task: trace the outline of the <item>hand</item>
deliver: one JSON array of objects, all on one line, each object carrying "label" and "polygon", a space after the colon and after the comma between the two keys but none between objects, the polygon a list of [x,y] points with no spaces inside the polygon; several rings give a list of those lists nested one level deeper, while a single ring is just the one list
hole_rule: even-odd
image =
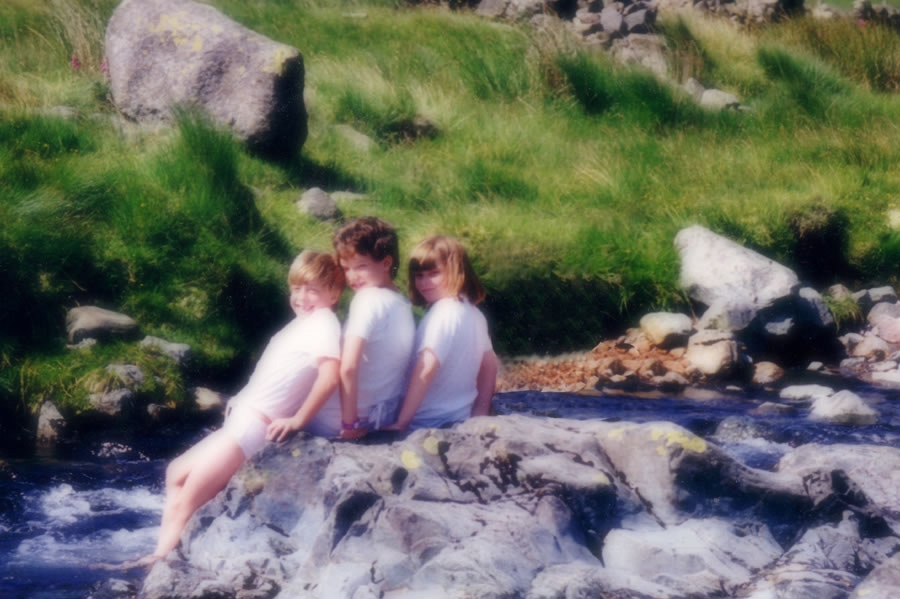
[{"label": "hand", "polygon": [[279,442],[283,440],[291,433],[300,429],[299,423],[298,423],[291,418],[280,418],[272,421],[267,428],[266,436],[266,440]]},{"label": "hand", "polygon": [[339,437],[344,440],[356,440],[361,438],[365,436],[368,432],[368,430],[364,428],[359,428],[357,429],[345,429],[341,430]]}]

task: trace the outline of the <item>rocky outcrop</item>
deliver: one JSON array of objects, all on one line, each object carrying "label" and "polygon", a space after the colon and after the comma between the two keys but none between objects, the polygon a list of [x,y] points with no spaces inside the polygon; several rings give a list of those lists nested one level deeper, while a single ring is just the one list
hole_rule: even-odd
[{"label": "rocky outcrop", "polygon": [[672,10],[679,10],[690,8],[709,13],[725,16],[739,23],[760,23],[776,21],[788,16],[801,14],[804,9],[804,0],[656,0],[661,9]]},{"label": "rocky outcrop", "polygon": [[669,422],[640,424],[504,416],[475,418],[451,429],[418,431],[394,442],[334,443],[302,434],[280,445],[271,445],[242,468],[221,493],[191,519],[178,550],[152,568],[139,594],[140,599],[192,597],[407,598],[595,597],[670,598],[725,596],[762,597],[768,585],[776,584],[781,597],[803,597],[811,581],[821,579],[848,592],[896,551],[898,449],[869,446],[823,448],[822,457],[803,447],[783,458],[776,473],[752,469],[729,457],[715,445]]},{"label": "rocky outcrop", "polygon": [[143,122],[169,121],[178,107],[198,107],[206,112],[219,124],[230,128],[251,147],[272,155],[291,155],[301,147],[307,135],[307,119],[302,96],[304,81],[303,60],[298,50],[271,40],[241,26],[210,6],[187,0],[124,0],[111,15],[105,38],[111,93],[116,106],[126,117]]}]

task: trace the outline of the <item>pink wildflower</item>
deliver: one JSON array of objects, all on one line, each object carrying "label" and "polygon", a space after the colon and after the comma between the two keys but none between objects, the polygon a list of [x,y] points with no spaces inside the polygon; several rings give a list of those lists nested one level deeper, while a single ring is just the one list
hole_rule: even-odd
[{"label": "pink wildflower", "polygon": [[866,22],[865,20],[860,18],[857,22],[860,27],[864,27],[866,26]]},{"label": "pink wildflower", "polygon": [[73,69],[73,70],[78,71],[80,67],[80,62],[78,58],[75,54],[73,54],[71,60],[71,65]]},{"label": "pink wildflower", "polygon": [[106,60],[104,59],[101,63],[101,72],[103,73],[107,73],[108,71],[108,65]]}]

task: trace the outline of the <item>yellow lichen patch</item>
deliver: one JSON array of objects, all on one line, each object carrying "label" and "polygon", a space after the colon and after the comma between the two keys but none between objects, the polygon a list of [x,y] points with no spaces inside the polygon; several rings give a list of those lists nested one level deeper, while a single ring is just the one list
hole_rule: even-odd
[{"label": "yellow lichen patch", "polygon": [[292,450],[291,454],[293,457],[297,457],[301,456],[302,453],[300,449],[298,448],[296,448]]},{"label": "yellow lichen patch", "polygon": [[198,52],[202,50],[203,46],[203,41],[200,37],[196,37],[192,45],[192,49],[194,52]]},{"label": "yellow lichen patch", "polygon": [[423,445],[424,450],[428,453],[432,455],[437,455],[439,451],[439,439],[431,434],[424,440]]},{"label": "yellow lichen patch", "polygon": [[490,430],[494,430],[496,431],[500,429],[500,427],[499,425],[495,423],[491,423],[488,427]]},{"label": "yellow lichen patch", "polygon": [[592,478],[592,482],[597,484],[606,485],[604,486],[611,484],[609,479],[603,472],[599,472],[594,474]]},{"label": "yellow lichen patch", "polygon": [[651,431],[651,438],[653,441],[657,441],[662,438],[665,434],[665,433],[666,432],[661,429],[656,428]]},{"label": "yellow lichen patch", "polygon": [[417,454],[413,451],[407,449],[402,452],[401,457],[401,461],[405,468],[411,470],[418,469],[422,464],[421,460]]},{"label": "yellow lichen patch", "polygon": [[688,434],[678,431],[673,431],[668,434],[666,438],[666,446],[674,445],[678,445],[688,451],[699,453],[704,453],[707,448],[707,444],[705,440],[692,434]]},{"label": "yellow lichen patch", "polygon": [[294,55],[293,49],[287,46],[281,45],[276,48],[271,55],[267,63],[262,70],[267,73],[281,73],[284,62],[289,58]]},{"label": "yellow lichen patch", "polygon": [[657,453],[661,456],[665,456],[666,454],[665,448],[661,446],[657,447]]},{"label": "yellow lichen patch", "polygon": [[217,34],[222,32],[223,28],[219,25],[214,25],[210,28],[213,33]]},{"label": "yellow lichen patch", "polygon": [[623,440],[625,428],[618,428],[611,431],[607,435],[609,439],[619,441]]}]

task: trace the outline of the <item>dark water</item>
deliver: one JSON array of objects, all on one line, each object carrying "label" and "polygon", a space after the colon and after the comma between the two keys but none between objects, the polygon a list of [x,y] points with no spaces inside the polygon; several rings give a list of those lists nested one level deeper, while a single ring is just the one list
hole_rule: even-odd
[{"label": "dark water", "polygon": [[[153,550],[163,503],[162,477],[168,460],[198,440],[206,430],[160,432],[151,437],[116,441],[86,440],[75,447],[58,451],[55,455],[0,458],[0,598],[84,599],[101,583],[113,577],[137,584],[145,573],[139,571],[111,572],[89,568],[96,563],[116,563],[142,556]],[[590,396],[558,393],[515,392],[499,395],[496,404],[499,413],[525,413],[537,416],[643,422],[669,420],[715,442],[737,459],[757,468],[771,468],[782,455],[799,445],[809,443],[846,443],[900,446],[900,394],[856,386],[856,393],[877,395],[881,421],[873,426],[851,427],[811,423],[802,408],[793,416],[752,416],[749,412],[771,398],[744,394],[714,394],[694,399],[661,396],[609,395]],[[715,436],[723,421],[732,424],[727,433]]]}]

